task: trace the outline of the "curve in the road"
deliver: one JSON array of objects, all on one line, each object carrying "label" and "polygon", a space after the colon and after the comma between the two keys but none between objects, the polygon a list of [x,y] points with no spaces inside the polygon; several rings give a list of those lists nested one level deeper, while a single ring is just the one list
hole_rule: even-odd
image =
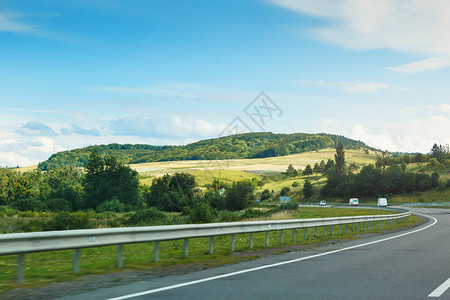
[{"label": "curve in the road", "polygon": [[245,273],[252,272],[260,270],[293,263],[310,259],[323,256],[345,251],[370,245],[383,242],[401,237],[422,231],[427,229],[433,226],[437,223],[437,219],[431,216],[426,215],[417,213],[415,214],[421,215],[430,219],[434,222],[422,228],[386,238],[384,238],[374,241],[364,243],[340,249],[330,251],[305,257],[272,264],[257,267],[224,274],[178,284],[168,286],[149,290],[137,293],[130,294],[118,297],[110,298],[107,300],[119,300],[128,299],[132,298],[156,293],[169,290],[215,280],[219,279],[233,276]]}]

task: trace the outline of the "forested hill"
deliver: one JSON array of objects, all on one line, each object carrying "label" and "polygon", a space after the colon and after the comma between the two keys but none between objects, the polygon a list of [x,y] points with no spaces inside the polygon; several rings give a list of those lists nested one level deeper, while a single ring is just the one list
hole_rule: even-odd
[{"label": "forested hill", "polygon": [[260,158],[282,156],[333,147],[338,140],[343,143],[346,149],[357,149],[362,148],[373,149],[362,142],[331,134],[307,134],[303,133],[287,134],[275,134],[268,132],[249,133],[204,140],[181,146],[163,146],[120,144],[96,145],[83,148],[60,152],[52,155],[47,161],[41,162],[38,166],[40,170],[48,170],[58,166],[69,165],[79,167],[86,165],[90,153],[95,150],[101,153],[116,156],[122,163],[141,163],[161,161],[190,160],[203,160],[249,158]]}]

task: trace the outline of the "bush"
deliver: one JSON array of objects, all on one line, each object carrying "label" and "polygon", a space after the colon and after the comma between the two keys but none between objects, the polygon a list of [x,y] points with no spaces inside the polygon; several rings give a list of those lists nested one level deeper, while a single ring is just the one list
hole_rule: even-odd
[{"label": "bush", "polygon": [[43,225],[43,231],[60,230],[86,229],[92,228],[92,225],[86,213],[81,211],[73,213],[65,212],[61,212],[57,213],[53,219]]},{"label": "bush", "polygon": [[287,196],[289,194],[290,190],[290,188],[288,187],[284,187],[281,189],[280,196]]},{"label": "bush", "polygon": [[240,219],[238,214],[230,211],[224,210],[218,212],[218,217],[221,223],[222,222],[234,222],[239,220]]},{"label": "bush", "polygon": [[125,223],[128,225],[135,225],[139,226],[152,225],[165,225],[167,218],[163,212],[158,210],[154,207],[151,207],[151,208],[139,210],[134,213]]},{"label": "bush", "polygon": [[198,201],[190,211],[189,215],[189,219],[191,223],[209,223],[214,221],[215,217],[215,216],[210,206],[207,202],[204,202]]},{"label": "bush", "polygon": [[246,219],[257,218],[262,217],[265,213],[259,210],[249,209],[246,209],[241,217],[242,219]]},{"label": "bush", "polygon": [[47,210],[54,212],[68,211],[72,211],[72,204],[68,201],[62,198],[55,198],[47,201]]},{"label": "bush", "polygon": [[261,201],[268,199],[272,196],[271,192],[267,189],[266,189],[262,192],[261,197]]},{"label": "bush", "polygon": [[105,202],[96,207],[96,212],[107,212],[105,211],[114,212],[123,212],[125,209],[125,205],[119,201],[120,200],[116,197],[113,197],[112,199]]},{"label": "bush", "polygon": [[300,184],[296,181],[292,183],[292,187],[298,187]]},{"label": "bush", "polygon": [[42,201],[32,198],[29,198],[25,199],[20,199],[11,204],[11,207],[20,211],[37,211],[39,212],[44,210],[45,209],[45,205]]}]

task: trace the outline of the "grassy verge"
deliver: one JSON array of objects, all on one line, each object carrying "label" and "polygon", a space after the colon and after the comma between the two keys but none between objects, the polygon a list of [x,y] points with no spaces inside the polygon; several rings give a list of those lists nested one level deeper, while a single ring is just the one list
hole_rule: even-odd
[{"label": "grassy verge", "polygon": [[[334,226],[334,236],[331,235],[332,230],[331,226],[327,227],[325,236],[323,227],[317,229],[317,236],[314,236],[314,228],[307,229],[308,238],[304,240],[304,229],[296,229],[296,242],[293,241],[293,230],[287,230],[283,231],[283,243],[280,242],[280,231],[269,232],[269,246],[265,246],[265,233],[257,233],[253,235],[253,250],[248,249],[249,239],[249,234],[235,235],[235,254],[230,251],[230,236],[220,236],[214,238],[214,254],[209,254],[209,238],[189,239],[189,254],[187,258],[183,258],[183,240],[160,242],[160,260],[157,264],[153,262],[153,243],[145,243],[124,245],[124,268],[120,269],[116,267],[117,246],[113,246],[81,249],[81,272],[77,274],[72,273],[72,250],[26,254],[26,267],[25,274],[26,282],[21,284],[15,283],[16,256],[12,255],[0,257],[0,293],[16,288],[32,288],[42,286],[54,282],[60,282],[75,279],[85,275],[103,274],[127,270],[138,270],[161,269],[169,266],[201,263],[207,266],[220,265],[258,258],[253,252],[269,248],[280,248],[280,252],[283,252],[283,247],[295,245],[313,246],[321,243],[347,240],[360,238],[362,233],[378,233],[388,230],[410,227],[418,222],[418,217],[412,216],[406,219],[385,228],[364,228],[350,225],[348,234],[344,225],[341,234],[339,226]],[[347,209],[303,209],[292,213],[293,217],[298,218],[323,217],[343,215],[351,215]],[[358,210],[353,213],[359,215],[381,213],[372,210]],[[389,213],[383,210],[383,214]]]}]

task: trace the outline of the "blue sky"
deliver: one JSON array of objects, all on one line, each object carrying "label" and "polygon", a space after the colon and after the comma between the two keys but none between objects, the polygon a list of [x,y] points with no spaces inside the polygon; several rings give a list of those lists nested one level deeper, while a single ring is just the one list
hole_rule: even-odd
[{"label": "blue sky", "polygon": [[[450,30],[450,4],[440,1],[273,0],[223,1],[192,0],[162,1],[16,0],[0,2],[0,166],[31,165],[46,159],[54,152],[96,144],[115,143],[184,144],[201,139],[218,137],[225,132],[233,120],[241,121],[240,130],[284,133],[303,132],[311,133],[324,132],[334,133],[361,140],[371,146],[392,151],[428,152],[434,143],[443,144],[450,143],[450,67],[450,41],[447,37]],[[269,100],[254,99],[263,91]]]}]

